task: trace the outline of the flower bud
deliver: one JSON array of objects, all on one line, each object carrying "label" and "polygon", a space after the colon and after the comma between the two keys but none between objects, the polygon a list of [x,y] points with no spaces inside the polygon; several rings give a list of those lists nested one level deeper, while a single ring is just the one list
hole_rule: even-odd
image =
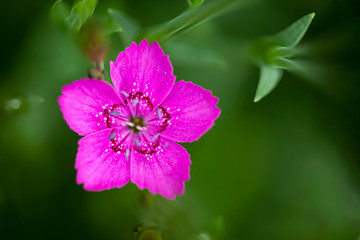
[{"label": "flower bud", "polygon": [[87,72],[90,79],[104,79],[104,71],[103,71],[98,67],[95,67],[87,69]]},{"label": "flower bud", "polygon": [[109,42],[108,36],[106,34],[100,22],[92,22],[82,27],[80,35],[80,41],[81,47],[85,55],[93,62],[97,64],[99,64],[104,61],[105,58],[107,54]]}]

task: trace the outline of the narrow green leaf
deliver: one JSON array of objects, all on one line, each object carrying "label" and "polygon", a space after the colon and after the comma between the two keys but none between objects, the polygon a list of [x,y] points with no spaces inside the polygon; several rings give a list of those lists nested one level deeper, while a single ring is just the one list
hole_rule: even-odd
[{"label": "narrow green leaf", "polygon": [[129,44],[136,39],[139,33],[140,29],[139,25],[136,21],[120,11],[113,9],[108,9],[108,12],[116,24],[122,27],[122,31],[121,35],[125,43],[125,44]]},{"label": "narrow green leaf", "polygon": [[274,41],[278,44],[282,46],[291,47],[295,46],[302,38],[306,32],[315,15],[315,13],[311,13],[301,18],[282,31],[278,33],[272,37]]},{"label": "narrow green leaf", "polygon": [[269,65],[265,65],[265,64],[261,66],[260,73],[260,78],[255,97],[254,102],[258,102],[259,101],[273,90],[281,79],[283,72],[283,70],[275,66]]},{"label": "narrow green leaf", "polygon": [[188,0],[189,6],[192,7],[197,7],[201,5],[204,1],[205,0]]},{"label": "narrow green leaf", "polygon": [[292,48],[286,47],[276,47],[272,49],[271,48],[271,53],[272,55],[277,57],[281,56],[282,57],[288,57],[293,55],[294,54],[294,50]]},{"label": "narrow green leaf", "polygon": [[177,36],[191,29],[205,21],[231,10],[236,10],[240,6],[245,5],[245,3],[250,3],[250,1],[244,0],[224,0],[222,1],[215,1],[207,2],[198,7],[189,9],[175,18],[159,26],[152,27],[146,31],[144,37],[150,41],[163,41]]},{"label": "narrow green leaf", "polygon": [[62,1],[63,0],[59,0],[55,2],[51,9],[50,13],[50,17],[53,22],[59,27],[63,30],[67,28],[68,26],[66,20],[67,16],[70,14],[70,10],[67,4]]},{"label": "narrow green leaf", "polygon": [[280,68],[290,70],[288,69],[293,69],[297,68],[297,65],[294,60],[288,59],[283,57],[279,57],[275,59],[274,59],[273,63],[275,63],[273,64]]},{"label": "narrow green leaf", "polygon": [[254,101],[255,102],[260,100],[274,89],[282,77],[283,69],[291,71],[299,71],[303,68],[295,61],[285,57],[291,57],[295,52],[293,47],[300,41],[306,32],[315,14],[311,13],[301,18],[282,31],[274,35],[262,38],[254,44],[254,54],[256,57],[256,61],[262,64],[260,71],[260,79]]},{"label": "narrow green leaf", "polygon": [[67,16],[67,20],[73,30],[78,31],[79,31],[82,26],[92,15],[94,11],[97,4],[97,0],[81,0],[74,5],[68,17]]},{"label": "narrow green leaf", "polygon": [[122,26],[121,26],[112,19],[109,19],[105,24],[105,32],[108,34],[110,34],[118,32],[122,32],[123,30]]}]

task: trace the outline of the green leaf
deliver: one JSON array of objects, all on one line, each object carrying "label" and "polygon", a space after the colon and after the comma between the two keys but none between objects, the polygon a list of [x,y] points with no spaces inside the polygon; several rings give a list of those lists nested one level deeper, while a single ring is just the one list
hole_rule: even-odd
[{"label": "green leaf", "polygon": [[254,102],[258,102],[259,101],[268,94],[275,88],[282,76],[283,72],[283,70],[277,67],[272,65],[267,65],[265,64],[261,66],[260,73],[260,78],[255,97]]},{"label": "green leaf", "polygon": [[273,36],[272,38],[274,42],[282,46],[291,47],[295,46],[302,38],[306,32],[315,15],[315,13],[311,13],[301,18],[282,31]]},{"label": "green leaf", "polygon": [[189,9],[175,18],[159,26],[152,27],[145,32],[144,37],[150,41],[159,41],[159,42],[167,40],[176,37],[181,34],[188,31],[198,25],[214,17],[224,13],[228,11],[237,9],[240,6],[250,2],[245,0],[224,0],[222,1],[213,1],[205,3],[198,7]]},{"label": "green leaf", "polygon": [[197,7],[201,5],[204,1],[205,0],[188,0],[189,6],[192,7]]},{"label": "green leaf", "polygon": [[70,14],[70,10],[67,4],[62,1],[63,0],[59,0],[55,2],[51,9],[50,13],[50,17],[53,22],[59,27],[63,30],[64,30],[69,27],[68,26],[66,19],[69,14]]},{"label": "green leaf", "polygon": [[278,67],[283,69],[287,69],[288,70],[297,68],[298,66],[293,60],[282,57],[277,57],[279,58],[274,59],[273,63]]},{"label": "green leaf", "polygon": [[117,23],[111,18],[112,19],[108,19],[105,23],[105,30],[106,34],[110,34],[118,32],[122,32],[123,30],[122,26]]},{"label": "green leaf", "polygon": [[306,32],[315,14],[311,13],[301,18],[282,31],[274,35],[263,38],[258,41],[254,44],[254,54],[257,58],[256,61],[260,63],[260,78],[255,97],[254,102],[258,102],[259,101],[273,90],[281,79],[284,69],[291,71],[298,71],[302,70],[301,66],[293,60],[285,58],[287,57],[291,57],[295,52],[293,47],[300,41]]},{"label": "green leaf", "polygon": [[292,48],[286,47],[276,47],[272,49],[271,48],[271,53],[273,56],[280,57],[278,56],[285,57],[292,56],[294,54],[294,50]]},{"label": "green leaf", "polygon": [[82,26],[92,15],[94,11],[97,4],[97,0],[81,0],[74,5],[69,15],[66,19],[72,29],[76,31],[79,31]]},{"label": "green leaf", "polygon": [[139,33],[140,29],[139,25],[136,21],[120,11],[113,9],[108,9],[108,12],[116,24],[122,27],[122,31],[121,35],[124,41],[127,45],[131,43],[133,41],[135,41]]}]

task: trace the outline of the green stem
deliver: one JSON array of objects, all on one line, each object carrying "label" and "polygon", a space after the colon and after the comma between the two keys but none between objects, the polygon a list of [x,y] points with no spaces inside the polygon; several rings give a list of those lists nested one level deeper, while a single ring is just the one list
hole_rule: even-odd
[{"label": "green stem", "polygon": [[184,12],[177,17],[170,21],[159,26],[156,26],[146,30],[142,37],[147,39],[150,41],[157,41],[161,42],[166,40],[172,37],[175,37],[187,31],[204,22],[227,12],[234,10],[251,2],[252,3],[256,1],[242,0],[224,0],[222,1],[214,1],[207,3],[205,3],[198,7],[189,9]]}]

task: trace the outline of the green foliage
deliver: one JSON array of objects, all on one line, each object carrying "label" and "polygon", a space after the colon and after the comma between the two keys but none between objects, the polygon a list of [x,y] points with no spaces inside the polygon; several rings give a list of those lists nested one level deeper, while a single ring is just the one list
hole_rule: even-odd
[{"label": "green foliage", "polygon": [[38,107],[45,102],[45,99],[42,97],[34,95],[30,95],[29,94],[25,95],[21,95],[14,98],[7,99],[5,102],[4,106],[0,107],[5,109],[4,110],[10,113],[16,112],[19,113],[23,113]]},{"label": "green foliage", "polygon": [[125,44],[129,44],[136,39],[140,31],[140,27],[138,23],[133,19],[128,16],[122,12],[114,9],[108,9],[108,12],[115,24],[122,27],[121,35]]},{"label": "green foliage", "polygon": [[108,17],[104,23],[104,28],[106,33],[109,34],[115,33],[119,33],[123,31],[123,29],[121,25],[114,21],[114,20],[111,16],[109,17]]},{"label": "green foliage", "polygon": [[201,5],[204,1],[205,0],[188,0],[189,6],[192,7],[197,7]]},{"label": "green foliage", "polygon": [[65,20],[69,23],[70,27],[76,31],[79,31],[82,26],[92,15],[95,9],[97,2],[97,0],[81,0],[74,5],[71,11],[69,16]]},{"label": "green foliage", "polygon": [[273,36],[272,38],[275,43],[281,46],[288,47],[294,47],[302,39],[311,23],[315,15],[315,13],[311,13],[301,18],[282,31]]},{"label": "green foliage", "polygon": [[274,35],[260,39],[255,45],[255,54],[260,67],[260,79],[255,96],[254,103],[259,101],[273,90],[281,79],[283,73],[282,69],[292,70],[293,69],[300,69],[300,66],[297,65],[295,61],[285,58],[291,56],[295,53],[293,47],[297,45],[306,32],[315,14],[311,13],[301,18],[282,31]]},{"label": "green foliage", "polygon": [[155,227],[146,227],[148,228],[140,229],[140,231],[135,235],[135,239],[138,240],[164,240],[163,235],[160,228]]},{"label": "green foliage", "polygon": [[[199,6],[195,8],[191,8],[181,14],[175,18],[161,25],[148,29],[143,37],[151,41],[157,41],[161,42],[178,36],[181,34],[186,32],[200,24],[214,17],[224,13],[228,11],[237,9],[240,6],[244,5],[248,1],[227,0],[222,1],[215,1],[206,3]],[[201,1],[191,1],[198,3]]]},{"label": "green foliage", "polygon": [[77,2],[70,10],[67,4],[61,0],[57,0],[52,7],[50,15],[51,19],[62,29],[70,29],[76,32],[78,32],[83,25],[92,15],[95,9],[98,0],[82,0]]},{"label": "green foliage", "polygon": [[271,92],[276,86],[280,80],[282,76],[283,72],[281,69],[276,66],[272,65],[267,65],[265,64],[260,67],[260,78],[255,97],[254,102],[258,102],[259,101],[265,96]]},{"label": "green foliage", "polygon": [[[98,192],[87,192],[75,182],[74,164],[79,136],[71,131],[62,116],[57,101],[63,86],[86,76],[86,68],[89,64],[75,47],[71,38],[62,38],[59,32],[50,27],[43,14],[46,6],[37,0],[21,2],[7,1],[11,8],[0,8],[7,14],[0,14],[4,25],[16,30],[16,34],[5,31],[2,68],[2,78],[0,92],[1,151],[0,164],[0,223],[2,227],[2,239],[51,239],[61,229],[60,235],[68,238],[101,239],[132,239],[132,229],[139,224],[161,227],[165,240],[223,240],[251,239],[282,240],[295,239],[318,240],[358,239],[360,222],[359,159],[359,141],[353,133],[359,121],[359,72],[356,53],[358,49],[357,15],[352,13],[351,4],[346,0],[339,11],[335,1],[328,1],[317,27],[322,31],[316,34],[319,41],[310,42],[312,58],[326,64],[321,75],[307,67],[307,72],[315,75],[317,82],[284,84],[277,98],[253,106],[246,98],[252,86],[253,69],[246,60],[243,38],[257,32],[266,32],[272,23],[264,24],[258,21],[279,16],[277,20],[285,19],[287,9],[280,6],[259,5],[221,18],[226,27],[220,29],[216,23],[208,22],[185,36],[174,40],[178,46],[186,45],[188,50],[199,45],[217,52],[229,62],[226,70],[210,66],[194,66],[177,63],[182,48],[169,52],[171,40],[162,46],[171,59],[178,80],[191,81],[208,89],[220,98],[219,105],[223,113],[210,131],[196,143],[182,143],[191,156],[191,180],[185,183],[186,189],[184,195],[171,201],[149,194],[139,203],[140,190],[131,183],[120,189]],[[113,6],[122,1],[127,8],[119,8],[126,12],[138,11],[138,20],[145,23],[150,18],[159,23],[164,19],[159,13],[167,11],[175,17],[179,9],[168,7],[170,0],[142,1],[148,8],[137,9],[139,2],[131,0],[121,1],[105,1]],[[290,69],[280,60],[298,56],[298,48],[275,46],[263,52],[273,66],[279,67],[282,72]],[[292,13],[301,16],[301,10],[324,6],[324,0],[312,1],[291,1]],[[112,61],[123,47],[118,41],[114,41],[109,53]],[[27,109],[26,94],[33,94],[35,107]],[[109,71],[108,61],[105,61],[105,74]],[[20,36],[26,36],[26,41],[18,41]],[[225,224],[225,233],[221,226],[222,218]],[[207,58],[199,57],[198,64]],[[205,6],[210,0],[196,8]],[[285,27],[287,22],[279,22]],[[295,76],[288,76],[291,81]]]},{"label": "green foliage", "polygon": [[55,24],[64,31],[68,28],[68,25],[66,21],[65,20],[69,15],[70,14],[70,10],[67,4],[61,0],[59,0],[55,2],[51,9],[50,16],[50,17]]},{"label": "green foliage", "polygon": [[[203,233],[199,236],[199,240],[202,239],[210,239],[218,240],[225,239],[225,225],[223,216],[218,216],[210,221],[205,227],[206,233],[207,234]],[[200,237],[202,236],[203,238]],[[204,238],[207,237],[209,238]]]},{"label": "green foliage", "polygon": [[210,236],[206,233],[202,233],[200,234],[199,234],[198,238],[195,240],[211,240]]}]

